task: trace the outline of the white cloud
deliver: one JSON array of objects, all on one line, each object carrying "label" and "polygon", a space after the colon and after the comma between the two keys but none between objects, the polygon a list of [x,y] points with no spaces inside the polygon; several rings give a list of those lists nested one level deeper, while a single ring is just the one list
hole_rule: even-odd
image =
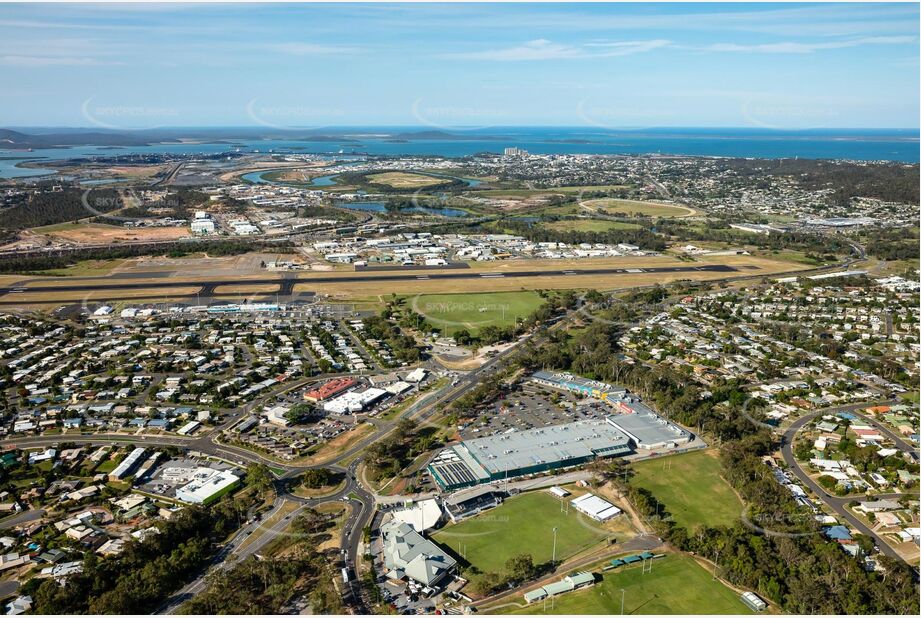
[{"label": "white cloud", "polygon": [[916,38],[912,36],[885,36],[881,37],[865,37],[856,39],[833,41],[794,42],[785,42],[758,44],[719,43],[696,48],[700,51],[711,52],[723,52],[797,54],[811,53],[824,50],[848,48],[866,45],[881,45],[902,44],[915,42]]},{"label": "white cloud", "polygon": [[482,51],[445,54],[443,57],[454,59],[473,60],[514,61],[554,60],[622,56],[645,52],[668,46],[671,42],[661,39],[642,41],[625,41],[597,42],[579,46],[557,43],[544,39],[536,39],[517,46]]}]

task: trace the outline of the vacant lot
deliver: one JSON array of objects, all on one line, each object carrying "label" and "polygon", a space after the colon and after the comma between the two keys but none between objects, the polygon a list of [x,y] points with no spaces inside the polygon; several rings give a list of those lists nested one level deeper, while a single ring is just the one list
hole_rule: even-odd
[{"label": "vacant lot", "polygon": [[101,276],[109,274],[116,269],[128,263],[128,259],[107,259],[103,260],[83,260],[63,268],[51,269],[40,271],[45,275],[70,276]]},{"label": "vacant lot", "polygon": [[448,180],[425,175],[402,172],[384,172],[386,173],[372,174],[367,176],[368,181],[377,184],[381,184],[400,189],[412,189],[428,187],[446,183]]},{"label": "vacant lot", "polygon": [[622,213],[633,216],[672,218],[685,217],[695,214],[693,209],[683,206],[670,204],[610,198],[601,198],[582,202],[583,207],[590,209],[602,209],[614,213]]},{"label": "vacant lot", "polygon": [[604,232],[612,230],[641,229],[640,225],[615,221],[598,220],[588,219],[578,219],[574,220],[565,220],[542,223],[541,227],[559,231],[598,232]]},{"label": "vacant lot", "polygon": [[433,535],[435,541],[450,548],[458,556],[465,557],[468,562],[484,572],[503,573],[507,559],[525,553],[531,554],[535,564],[548,563],[552,558],[553,528],[557,528],[556,558],[559,562],[605,539],[610,533],[591,519],[570,508],[568,514],[561,512],[561,502],[548,493],[536,492],[521,495],[510,499],[501,506],[474,517],[446,527]]},{"label": "vacant lot", "polygon": [[99,224],[68,223],[36,228],[32,232],[80,244],[96,244],[114,242],[172,240],[189,236],[189,228],[179,227],[127,228],[122,226]]},{"label": "vacant lot", "polygon": [[[711,574],[689,557],[681,554],[669,554],[653,562],[652,571],[644,574],[640,565],[604,572],[602,580],[590,588],[563,594],[555,598],[547,603],[547,613],[562,615],[596,614],[614,615],[621,613],[621,600],[623,599],[623,613],[656,615],[669,614],[752,614],[751,610],[743,604],[736,592],[712,578]],[[536,602],[523,608],[507,612],[515,614],[544,614],[544,602]]]},{"label": "vacant lot", "polygon": [[691,529],[699,525],[713,526],[722,525],[731,526],[739,520],[743,505],[727,482],[720,477],[721,470],[716,451],[707,450],[639,462],[630,466],[635,473],[631,482],[650,491],[657,499],[663,503],[673,518],[679,525]]},{"label": "vacant lot", "polygon": [[473,333],[486,326],[506,326],[515,324],[517,319],[526,317],[544,302],[535,291],[470,294],[429,294],[412,297],[411,306],[413,310],[425,316],[432,325],[441,329],[445,334],[450,335],[463,328]]}]

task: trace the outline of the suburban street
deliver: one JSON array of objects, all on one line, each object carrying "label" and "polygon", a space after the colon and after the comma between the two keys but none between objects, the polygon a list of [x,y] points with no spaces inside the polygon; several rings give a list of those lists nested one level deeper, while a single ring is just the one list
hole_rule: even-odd
[{"label": "suburban street", "polygon": [[[811,412],[796,419],[783,433],[781,451],[785,463],[801,482],[806,486],[840,517],[862,533],[874,539],[881,552],[895,559],[904,560],[889,544],[846,508],[847,504],[855,499],[854,497],[841,497],[830,494],[820,485],[810,477],[795,458],[793,452],[793,443],[795,435],[806,425],[818,416],[840,412],[849,412],[871,424],[895,442],[900,450],[907,452],[917,459],[917,452],[904,442],[872,419],[855,411],[873,405],[884,405],[898,403],[898,399],[873,404],[869,403],[851,404],[830,409],[822,409]],[[874,494],[872,499],[883,499],[887,498],[898,499],[906,495],[899,493],[892,494]]]}]

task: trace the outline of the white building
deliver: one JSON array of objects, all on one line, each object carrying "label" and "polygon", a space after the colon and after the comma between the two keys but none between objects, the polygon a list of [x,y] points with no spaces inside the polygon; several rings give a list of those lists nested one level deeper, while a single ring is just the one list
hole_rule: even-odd
[{"label": "white building", "polygon": [[201,219],[197,218],[191,222],[190,226],[192,234],[207,235],[213,234],[217,230],[214,221],[210,219],[203,218]]},{"label": "white building", "polygon": [[229,471],[198,467],[192,475],[193,480],[176,491],[176,499],[193,504],[206,504],[218,498],[234,488],[240,483],[240,478]]},{"label": "white building", "polygon": [[325,403],[323,406],[324,411],[335,414],[343,414],[360,412],[370,407],[379,400],[389,394],[385,390],[372,387],[362,392],[350,391]]},{"label": "white building", "polygon": [[136,468],[146,457],[146,449],[142,448],[135,448],[129,455],[125,457],[119,465],[109,473],[110,480],[120,480],[128,476],[133,472]]},{"label": "white building", "polygon": [[620,514],[622,511],[617,507],[603,499],[590,493],[588,493],[571,500],[571,504],[579,511],[598,521],[605,521]]},{"label": "white building", "polygon": [[290,407],[286,405],[278,405],[273,407],[269,408],[264,411],[264,414],[269,423],[285,427],[289,426],[291,424],[289,419],[285,415],[290,411]]},{"label": "white building", "polygon": [[393,511],[393,516],[394,520],[410,525],[415,531],[420,533],[434,527],[441,521],[443,513],[436,499],[427,499],[415,503],[405,508]]}]

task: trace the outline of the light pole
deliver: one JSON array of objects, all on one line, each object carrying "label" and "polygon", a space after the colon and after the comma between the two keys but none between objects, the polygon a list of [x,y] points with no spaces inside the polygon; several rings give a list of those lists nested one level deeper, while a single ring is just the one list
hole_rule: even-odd
[{"label": "light pole", "polygon": [[552,561],[552,565],[554,569],[555,567],[555,555],[556,543],[557,531],[557,527],[553,527],[552,531],[553,533],[553,538]]},{"label": "light pole", "polygon": [[625,593],[625,589],[621,589],[622,595],[621,606],[621,610],[620,614],[623,615],[624,613],[624,605]]}]

